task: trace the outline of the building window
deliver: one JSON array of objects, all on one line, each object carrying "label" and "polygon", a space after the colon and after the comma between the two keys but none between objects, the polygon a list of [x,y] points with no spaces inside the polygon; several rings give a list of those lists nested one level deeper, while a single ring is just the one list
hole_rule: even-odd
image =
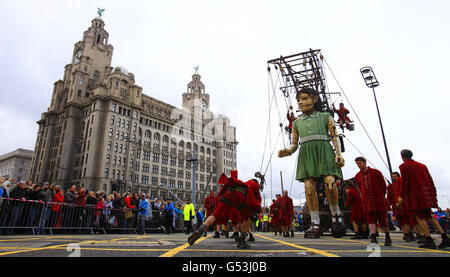
[{"label": "building window", "polygon": [[107,154],[106,157],[106,164],[109,164],[110,162],[110,154]]},{"label": "building window", "polygon": [[111,125],[114,125],[115,120],[115,116],[113,115],[111,115],[111,123],[110,121]]},{"label": "building window", "polygon": [[117,108],[116,104],[113,104],[112,107],[112,111],[115,112],[116,112],[116,108]]},{"label": "building window", "polygon": [[159,154],[153,154],[153,162],[159,162]]},{"label": "building window", "polygon": [[112,142],[110,141],[108,141],[107,150],[111,150],[112,144]]},{"label": "building window", "polygon": [[152,168],[152,173],[157,174],[159,174],[159,166],[155,165],[153,165]]},{"label": "building window", "polygon": [[166,156],[162,156],[162,164],[168,164],[168,157]]},{"label": "building window", "polygon": [[105,168],[104,177],[104,178],[108,178],[109,176],[109,168]]}]

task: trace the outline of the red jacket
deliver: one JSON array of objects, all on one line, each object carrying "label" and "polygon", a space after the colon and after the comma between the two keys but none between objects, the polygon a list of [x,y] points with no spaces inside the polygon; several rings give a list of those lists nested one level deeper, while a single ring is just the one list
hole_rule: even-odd
[{"label": "red jacket", "polygon": [[[55,193],[54,197],[53,198],[52,202],[57,202],[62,203],[64,200],[64,195],[61,193]],[[52,211],[59,212],[60,210],[60,206],[62,205],[56,204],[52,204],[51,209]]]},{"label": "red jacket", "polygon": [[131,205],[131,197],[128,196],[124,198],[125,203],[127,208],[137,208],[133,205]]},{"label": "red jacket", "polygon": [[207,197],[206,197],[204,201],[204,207],[208,210],[214,211],[214,210],[216,207],[216,200],[215,202],[216,197],[211,195]]},{"label": "red jacket", "polygon": [[282,196],[279,201],[280,203],[280,210],[281,216],[292,216],[294,215],[293,204],[292,199],[289,197]]},{"label": "red jacket", "polygon": [[385,198],[386,190],[386,184],[384,178],[382,174],[379,170],[368,167],[366,173],[360,172],[356,174],[355,179],[357,185],[362,195],[363,205],[362,205],[365,213],[376,212],[383,212],[387,211],[387,202]]},{"label": "red jacket", "polygon": [[433,180],[426,166],[413,160],[409,160],[400,165],[400,169],[402,177],[402,184],[400,196],[404,199],[406,199],[406,206],[408,210],[419,210],[423,209],[436,208],[438,207],[437,203],[436,190]]},{"label": "red jacket", "polygon": [[353,188],[349,188],[348,192],[346,192],[347,194],[347,199],[345,205],[347,207],[351,206],[351,215],[354,217],[358,218],[362,218],[364,215],[362,204],[362,199],[358,191]]},{"label": "red jacket", "polygon": [[387,199],[388,203],[392,210],[395,216],[399,216],[406,215],[408,212],[406,208],[406,206],[407,200],[405,199],[402,204],[400,208],[397,208],[396,204],[401,192],[402,186],[402,178],[400,177],[393,183],[387,186]]}]

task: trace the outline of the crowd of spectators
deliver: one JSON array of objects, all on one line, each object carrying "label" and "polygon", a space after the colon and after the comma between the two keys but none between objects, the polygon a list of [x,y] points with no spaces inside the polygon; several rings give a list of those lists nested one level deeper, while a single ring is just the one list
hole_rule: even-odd
[{"label": "crowd of spectators", "polygon": [[169,199],[154,198],[147,194],[140,194],[127,192],[119,193],[114,191],[110,194],[100,191],[96,192],[90,191],[83,187],[72,186],[64,192],[60,186],[46,183],[42,185],[34,184],[30,181],[23,181],[16,183],[14,179],[0,178],[0,233],[7,234],[19,233],[34,228],[37,234],[52,232],[59,229],[63,232],[75,233],[90,232],[112,231],[144,234],[146,229],[169,233],[173,233],[182,229],[184,202],[175,202]]}]

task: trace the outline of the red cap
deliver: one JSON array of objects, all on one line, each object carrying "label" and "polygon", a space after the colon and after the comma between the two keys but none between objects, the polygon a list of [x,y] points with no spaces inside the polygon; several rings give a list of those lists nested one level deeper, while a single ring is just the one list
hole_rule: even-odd
[{"label": "red cap", "polygon": [[236,170],[231,170],[231,177],[234,178],[238,179],[238,171]]}]

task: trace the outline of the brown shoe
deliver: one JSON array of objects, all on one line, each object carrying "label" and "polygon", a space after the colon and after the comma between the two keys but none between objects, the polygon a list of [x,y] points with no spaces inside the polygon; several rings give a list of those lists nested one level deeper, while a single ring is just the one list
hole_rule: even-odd
[{"label": "brown shoe", "polygon": [[304,236],[304,238],[318,238],[320,237],[320,233],[319,228],[320,230],[320,225],[316,225],[312,224],[309,230],[305,231]]}]

